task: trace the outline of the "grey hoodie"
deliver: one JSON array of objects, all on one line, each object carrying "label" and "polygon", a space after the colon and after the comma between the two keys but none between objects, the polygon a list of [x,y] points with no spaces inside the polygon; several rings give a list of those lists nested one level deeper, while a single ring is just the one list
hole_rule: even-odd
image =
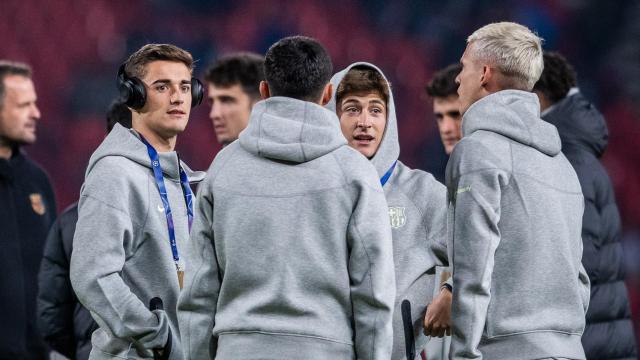
[{"label": "grey hoodie", "polygon": [[[117,124],[90,158],[79,203],[79,216],[74,237],[70,271],[71,283],[81,303],[90,311],[100,328],[93,333],[90,359],[129,359],[152,358],[151,349],[165,346],[170,328],[173,335],[171,359],[183,359],[175,309],[179,292],[178,280],[171,250],[163,204],[157,188],[146,147],[135,132]],[[179,253],[185,250],[188,237],[187,211],[179,178],[178,158],[176,151],[159,154],[172,212]],[[165,310],[149,311],[149,301],[155,297],[161,297]],[[205,173],[195,173],[182,164],[190,180],[201,180]]]},{"label": "grey hoodie", "polygon": [[562,153],[560,140],[556,128],[540,119],[538,98],[532,93],[514,90],[506,90],[489,95],[474,103],[464,114],[462,126],[463,138],[455,147],[447,167],[447,187],[451,205],[449,250],[453,268],[453,329],[451,357],[455,359],[471,358],[502,359],[536,359],[553,357],[585,359],[580,339],[585,325],[585,315],[589,299],[589,282],[581,263],[582,248],[581,225],[584,203],[580,185],[575,171]]},{"label": "grey hoodie", "polygon": [[[409,300],[411,304],[413,331],[416,358],[420,358],[420,353],[428,339],[423,334],[423,322],[426,306],[432,299],[436,282],[434,273],[436,266],[448,265],[446,245],[446,188],[427,172],[412,169],[398,161],[400,147],[398,138],[397,123],[393,95],[389,87],[389,98],[387,106],[387,120],[384,134],[378,150],[370,161],[375,165],[379,179],[396,163],[395,169],[383,188],[388,205],[389,216],[392,229],[394,260],[396,280],[396,296],[393,319],[394,338],[392,360],[406,360],[405,335],[403,325],[401,306],[403,300]],[[355,66],[367,66],[384,75],[380,69],[370,63],[360,62],[351,65],[333,76],[331,82],[335,90],[349,70]],[[336,113],[335,92],[332,100],[327,104],[327,108]]]},{"label": "grey hoodie", "polygon": [[189,359],[209,359],[209,344],[212,332],[217,343],[216,359],[371,359],[388,360],[391,353],[391,319],[395,287],[393,270],[391,236],[382,188],[372,165],[345,143],[335,114],[313,103],[282,97],[273,97],[255,104],[248,126],[240,135],[239,140],[227,146],[217,155],[198,194],[198,203],[188,256],[192,269],[185,274],[185,289],[181,295],[178,310],[185,357]]}]

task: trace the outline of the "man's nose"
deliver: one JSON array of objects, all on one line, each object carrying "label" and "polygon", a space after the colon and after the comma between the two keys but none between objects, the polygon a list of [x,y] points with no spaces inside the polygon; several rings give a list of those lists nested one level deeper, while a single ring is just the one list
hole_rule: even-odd
[{"label": "man's nose", "polygon": [[217,119],[221,117],[221,106],[214,103],[213,105],[212,103],[211,109],[209,115],[210,119]]},{"label": "man's nose", "polygon": [[41,115],[40,111],[36,104],[34,103],[31,107],[31,111],[30,116],[32,119],[36,119],[36,120],[40,119]]},{"label": "man's nose", "polygon": [[358,120],[357,126],[360,127],[364,128],[368,128],[372,127],[372,122],[371,115],[367,113],[363,112],[360,116]]},{"label": "man's nose", "polygon": [[170,100],[172,104],[179,104],[184,103],[186,95],[190,95],[191,94],[183,93],[180,88],[173,88],[172,91],[171,95]]}]

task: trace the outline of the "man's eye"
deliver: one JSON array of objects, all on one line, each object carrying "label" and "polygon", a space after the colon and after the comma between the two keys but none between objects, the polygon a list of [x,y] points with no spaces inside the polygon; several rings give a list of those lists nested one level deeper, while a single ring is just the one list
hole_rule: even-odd
[{"label": "man's eye", "polygon": [[358,108],[354,107],[349,107],[344,110],[346,111],[344,112],[355,113],[359,111]]},{"label": "man's eye", "polygon": [[165,85],[158,85],[156,88],[156,90],[161,91],[165,91],[167,90],[167,86]]},{"label": "man's eye", "polygon": [[183,85],[181,88],[182,92],[185,93],[190,92],[190,86],[188,85]]}]

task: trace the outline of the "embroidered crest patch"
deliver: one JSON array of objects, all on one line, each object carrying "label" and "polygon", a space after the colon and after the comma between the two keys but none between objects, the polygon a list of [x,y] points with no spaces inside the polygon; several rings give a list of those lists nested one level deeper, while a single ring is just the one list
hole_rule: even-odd
[{"label": "embroidered crest patch", "polygon": [[41,195],[37,193],[34,193],[29,195],[30,200],[32,208],[36,214],[40,215],[44,215],[46,211],[46,207],[45,206]]},{"label": "embroidered crest patch", "polygon": [[392,228],[396,229],[400,228],[405,225],[406,222],[405,209],[404,207],[390,207],[388,208],[391,226]]}]

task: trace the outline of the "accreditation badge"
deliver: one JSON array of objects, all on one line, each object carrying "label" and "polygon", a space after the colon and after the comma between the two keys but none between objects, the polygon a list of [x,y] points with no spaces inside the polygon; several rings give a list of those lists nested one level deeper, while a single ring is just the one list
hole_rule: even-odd
[{"label": "accreditation badge", "polygon": [[183,288],[183,284],[184,272],[183,270],[177,270],[177,274],[179,283],[179,288],[181,289]]}]

